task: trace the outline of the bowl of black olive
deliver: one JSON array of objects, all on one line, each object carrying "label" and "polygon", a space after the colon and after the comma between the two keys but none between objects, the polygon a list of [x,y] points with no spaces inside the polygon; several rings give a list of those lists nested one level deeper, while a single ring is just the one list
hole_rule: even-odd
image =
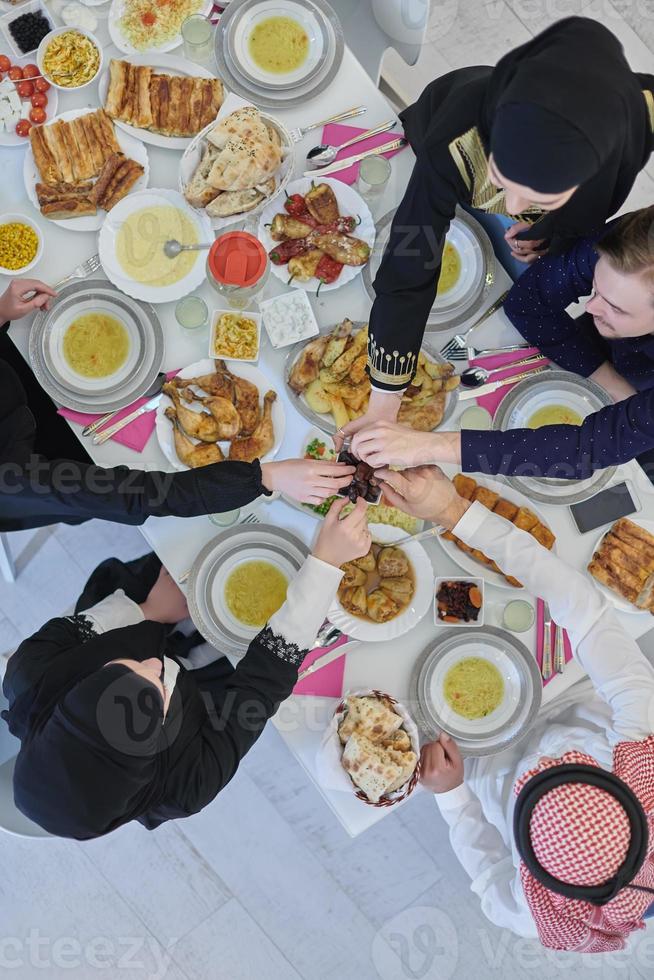
[{"label": "bowl of black olive", "polygon": [[53,25],[41,0],[30,0],[2,18],[1,24],[3,32],[12,49],[15,56],[20,57],[31,54],[37,50],[43,38],[53,30]]},{"label": "bowl of black olive", "polygon": [[338,494],[349,498],[351,502],[355,503],[359,497],[363,497],[368,504],[379,504],[382,494],[382,490],[374,476],[374,469],[367,463],[355,457],[349,449],[344,448],[338,453],[337,461],[356,467],[351,483],[346,487],[339,489]]}]

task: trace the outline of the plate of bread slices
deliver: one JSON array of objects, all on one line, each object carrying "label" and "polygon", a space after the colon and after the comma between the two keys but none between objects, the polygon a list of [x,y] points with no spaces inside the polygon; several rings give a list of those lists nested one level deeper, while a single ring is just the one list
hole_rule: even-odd
[{"label": "plate of bread slices", "polygon": [[232,223],[243,214],[258,213],[283,191],[292,175],[293,163],[292,139],[286,128],[277,120],[236,96],[229,96],[223,105],[216,120],[206,127],[191,143],[184,153],[180,165],[179,188],[190,205],[204,211],[211,219],[215,230]]},{"label": "plate of bread slices", "polygon": [[[494,513],[530,534],[545,548],[553,551],[556,538],[540,514],[533,507],[531,501],[517,490],[510,488],[508,496],[504,496],[507,489],[505,485],[487,478],[481,483],[466,475],[459,473],[452,480],[459,495],[473,502],[478,502]],[[465,572],[474,576],[482,574],[485,581],[503,588],[524,588],[518,580],[502,571],[497,564],[477,549],[472,549],[450,531],[445,531],[438,538],[443,548]]]},{"label": "plate of bread slices", "polygon": [[103,109],[75,109],[61,114],[49,124],[31,128],[30,144],[25,155],[23,173],[26,192],[32,204],[45,217],[62,227],[76,231],[95,231],[101,228],[108,212],[128,194],[148,187],[149,167],[147,150],[141,141],[124,132],[116,132],[113,122]]},{"label": "plate of bread slices", "polygon": [[149,55],[133,55],[111,60],[99,83],[99,95],[106,112],[121,129],[149,144],[175,150],[185,150],[193,138],[215,120],[224,100],[224,89],[221,81],[205,69],[184,58],[171,55],[153,53]]},{"label": "plate of bread slices", "polygon": [[270,460],[276,455],[284,438],[285,414],[281,401],[265,376],[253,364],[241,364],[232,372],[222,360],[205,359],[187,366],[163,387],[163,396],[157,409],[156,431],[161,449],[174,468],[181,471],[228,459],[250,462],[255,459]]},{"label": "plate of bread slices", "polygon": [[597,587],[619,610],[632,613],[648,613],[654,616],[654,521],[622,518],[613,524],[609,530],[602,533],[593,550],[592,558],[587,568]]}]

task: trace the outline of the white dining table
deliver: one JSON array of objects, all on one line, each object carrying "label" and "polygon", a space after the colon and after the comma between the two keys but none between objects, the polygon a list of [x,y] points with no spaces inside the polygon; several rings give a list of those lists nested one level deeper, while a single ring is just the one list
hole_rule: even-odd
[{"label": "white dining table", "polygon": [[[282,738],[312,779],[349,835],[355,837],[394,809],[368,806],[349,793],[326,789],[316,778],[316,756],[338,699],[292,695],[281,707],[273,720]],[[27,199],[22,175],[24,148],[1,149],[0,212],[23,211],[39,223],[45,242],[44,255],[31,274],[54,284],[97,250],[97,233],[78,232],[47,222]],[[411,673],[418,656],[439,634],[430,611],[412,631],[394,641],[354,646],[345,663],[344,692],[377,688],[404,702],[408,696]],[[307,125],[355,105],[366,105],[367,111],[355,124],[373,127],[395,114],[387,101],[346,46],[340,72],[327,90],[299,109],[274,112],[286,126]],[[184,577],[202,547],[221,532],[205,517],[185,519],[152,517],[140,528],[146,540],[175,578]],[[302,452],[310,424],[296,412],[284,388],[283,373],[287,350],[274,351],[264,334],[258,366],[276,390],[286,413],[286,431],[277,458],[295,457]],[[208,355],[208,330],[186,331],[176,323],[173,302],[156,306],[165,336],[164,370],[181,368]],[[360,275],[344,286],[310,299],[320,327],[332,326],[344,318],[367,320],[371,304]],[[538,508],[557,537],[557,553],[578,570],[587,565],[600,532],[579,535],[567,507],[540,504]],[[102,466],[126,465],[146,470],[171,469],[153,434],[142,453],[137,453],[111,440],[98,448],[81,436],[81,426],[69,423],[95,461]],[[255,512],[260,521],[291,531],[309,545],[317,532],[318,520],[278,499],[268,503],[264,498],[241,512]],[[392,159],[392,173],[382,198],[371,206],[376,220],[399,203],[411,172],[414,157],[408,147]],[[177,188],[180,153],[148,145],[151,187]],[[500,310],[477,329],[474,343],[486,347],[522,340]],[[628,478],[635,486],[642,503],[642,515],[654,519],[654,489],[635,461],[619,468],[612,482]],[[461,574],[461,569],[434,539],[423,543],[437,576]],[[580,667],[573,661],[544,688],[545,705],[583,676]],[[96,83],[78,93],[60,93],[59,111],[99,105]],[[485,595],[487,616],[495,620],[514,591],[486,583]],[[649,613],[618,613],[624,628],[636,639],[652,627]],[[304,154],[321,139],[320,129],[309,133],[295,148],[295,176],[305,171]],[[26,359],[31,316],[10,326],[10,337]],[[494,284],[486,296],[489,306],[512,282],[498,261]],[[103,43],[105,64],[118,53],[109,42],[103,23],[96,32]],[[265,288],[264,299],[285,291],[285,286],[272,275]],[[210,310],[219,304],[207,282],[197,292],[205,298]],[[518,637],[534,652],[536,647],[535,627]],[[432,345],[441,347],[455,329],[431,336]],[[447,425],[455,429],[464,403]]]}]

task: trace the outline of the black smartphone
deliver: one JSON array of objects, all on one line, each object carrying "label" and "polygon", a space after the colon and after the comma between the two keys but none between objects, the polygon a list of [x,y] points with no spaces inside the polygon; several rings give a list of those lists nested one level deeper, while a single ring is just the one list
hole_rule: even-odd
[{"label": "black smartphone", "polygon": [[580,533],[585,533],[617,520],[640,510],[641,504],[631,485],[625,481],[604,490],[589,499],[570,506],[571,514]]}]

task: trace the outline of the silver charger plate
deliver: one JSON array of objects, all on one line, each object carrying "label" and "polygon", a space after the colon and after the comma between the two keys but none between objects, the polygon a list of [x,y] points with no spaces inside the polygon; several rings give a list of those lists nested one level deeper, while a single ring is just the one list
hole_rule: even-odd
[{"label": "silver charger plate", "polygon": [[[297,394],[289,385],[289,378],[294,364],[303,349],[317,337],[313,337],[295,344],[289,349],[284,366],[284,377],[287,395],[298,412],[308,421],[319,428],[324,433],[332,435],[337,431],[331,414],[320,414],[315,412],[310,408],[302,394]],[[446,402],[443,417],[439,424],[439,428],[445,424],[454,413],[458,400],[458,388],[446,393]],[[433,361],[443,364],[448,363],[446,359],[426,342],[423,342],[421,350]],[[352,321],[354,334],[367,324],[361,321]],[[334,327],[320,329],[318,337],[332,332]]]},{"label": "silver charger plate", "polygon": [[[455,308],[439,310],[432,306],[426,325],[426,332],[440,333],[449,331],[474,317],[486,304],[487,297],[493,286],[495,275],[496,259],[490,239],[481,225],[461,207],[457,206],[455,219],[463,225],[476,239],[482,254],[482,264],[476,289],[468,296],[466,302]],[[377,234],[375,244],[369,261],[363,268],[363,283],[371,301],[374,302],[376,296],[373,286],[373,282],[378,270],[389,239],[391,224],[395,214],[395,209],[384,215],[377,223]]]},{"label": "silver charger plate", "polygon": [[255,629],[249,638],[238,635],[215,607],[211,595],[213,583],[223,564],[238,554],[243,553],[243,560],[248,560],[247,549],[252,548],[269,553],[271,560],[276,557],[284,559],[298,571],[309,553],[308,549],[300,539],[286,530],[270,525],[257,523],[237,526],[226,530],[206,544],[196,557],[188,579],[187,598],[190,616],[199,631],[209,643],[222,652],[244,653],[259,630]]},{"label": "silver charger plate", "polygon": [[[492,427],[494,431],[505,431],[525,427],[525,418],[547,403],[566,402],[584,417],[614,403],[606,391],[594,382],[570,372],[552,369],[517,383],[503,399],[495,413]],[[586,480],[535,477],[530,475],[504,476],[506,482],[533,500],[543,503],[568,506],[591,497],[611,481],[617,468],[613,466],[596,472]]]},{"label": "silver charger plate", "polygon": [[279,109],[300,107],[323,92],[333,81],[340,67],[344,52],[344,39],[340,22],[334,10],[325,0],[297,0],[315,14],[331,35],[324,67],[321,71],[309,79],[287,89],[274,90],[251,81],[239,71],[238,66],[233,62],[229,52],[229,35],[236,18],[242,16],[246,9],[256,4],[257,0],[232,0],[220,19],[215,34],[215,54],[219,76],[229,90],[254,101],[258,107]]},{"label": "silver charger plate", "polygon": [[[542,701],[542,679],[535,658],[523,643],[504,630],[488,626],[470,628],[451,628],[444,632],[423,651],[415,665],[410,682],[410,701],[416,724],[429,739],[433,739],[443,730],[454,736],[463,757],[479,757],[497,754],[524,737],[533,726]],[[458,647],[468,643],[483,644],[499,649],[507,656],[520,675],[522,686],[522,695],[519,707],[505,724],[499,726],[489,735],[472,738],[468,735],[463,735],[453,726],[444,722],[429,695],[429,686],[439,660]]]},{"label": "silver charger plate", "polygon": [[[75,282],[63,288],[49,311],[41,311],[34,317],[29,340],[29,360],[35,375],[41,385],[57,404],[82,413],[105,413],[119,410],[135,401],[151,386],[160,370],[164,354],[164,337],[160,322],[151,304],[128,297],[105,279]],[[103,309],[113,312],[117,318],[130,320],[139,339],[139,350],[136,365],[130,375],[118,384],[109,384],[96,390],[86,390],[68,382],[56,370],[49,353],[49,336],[56,322],[63,316],[72,319],[95,302],[101,303]]]}]

